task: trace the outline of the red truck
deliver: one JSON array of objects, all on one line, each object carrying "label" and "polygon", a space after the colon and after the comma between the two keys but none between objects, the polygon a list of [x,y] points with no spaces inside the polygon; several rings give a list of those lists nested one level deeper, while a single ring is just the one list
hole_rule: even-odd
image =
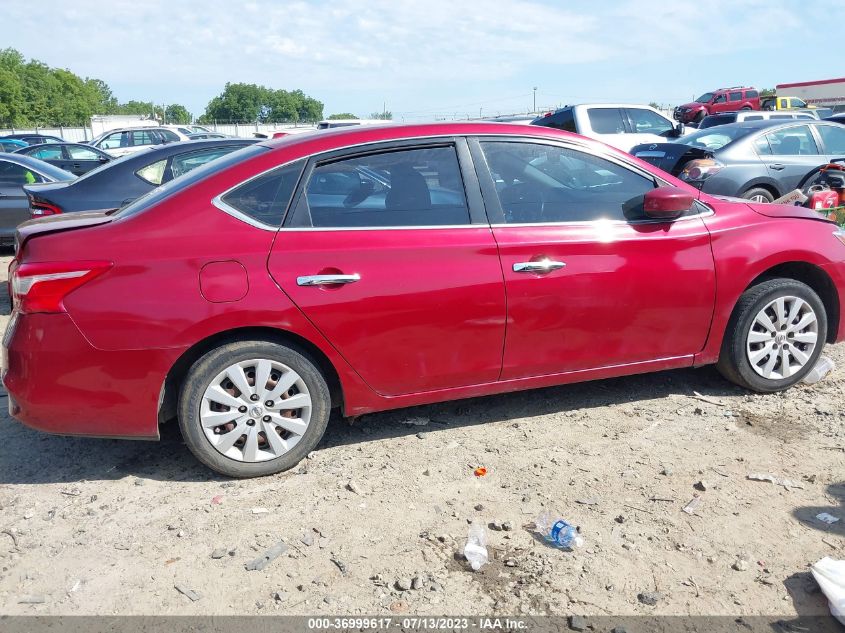
[{"label": "red truck", "polygon": [[707,115],[730,111],[747,110],[759,110],[761,106],[759,92],[756,88],[738,87],[731,87],[705,93],[693,102],[678,106],[674,111],[674,118],[683,123],[698,123]]}]

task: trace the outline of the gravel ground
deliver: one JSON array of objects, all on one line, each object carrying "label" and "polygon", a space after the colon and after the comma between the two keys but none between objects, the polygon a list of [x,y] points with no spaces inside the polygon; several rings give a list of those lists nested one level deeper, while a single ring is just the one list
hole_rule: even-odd
[{"label": "gravel ground", "polygon": [[[164,428],[160,443],[54,437],[31,431],[0,413],[0,614],[525,614],[827,615],[828,607],[807,569],[822,556],[845,557],[845,418],[841,399],[845,370],[839,368],[821,383],[770,396],[751,395],[723,381],[711,367],[587,383],[365,416],[353,425],[334,418],[321,445],[299,468],[279,476],[249,481],[226,481],[197,464],[181,442],[176,428]],[[575,552],[554,551],[534,536],[529,525],[546,508],[579,525],[587,545]],[[460,556],[470,520],[487,523],[491,562],[475,574]],[[280,542],[281,555],[258,571],[246,567]],[[769,473],[795,485],[748,480],[752,473]],[[840,368],[845,368],[845,345],[827,350]],[[824,511],[843,519],[829,526],[814,517]],[[701,499],[691,514],[682,510],[694,498]],[[479,465],[488,469],[484,478],[472,474]]]}]

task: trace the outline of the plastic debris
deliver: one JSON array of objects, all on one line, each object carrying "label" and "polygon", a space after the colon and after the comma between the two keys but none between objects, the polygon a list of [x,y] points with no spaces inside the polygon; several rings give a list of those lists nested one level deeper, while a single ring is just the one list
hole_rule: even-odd
[{"label": "plastic debris", "polygon": [[692,500],[685,505],[682,509],[682,511],[688,514],[693,515],[701,504],[702,502],[702,498],[699,494],[695,494]]},{"label": "plastic debris", "polygon": [[487,472],[488,472],[486,467],[478,467],[474,469],[474,475],[477,477],[482,477],[486,476]]},{"label": "plastic debris", "polygon": [[258,508],[253,508],[251,511],[252,514],[265,514],[269,513],[269,510],[265,508],[257,507]]},{"label": "plastic debris", "polygon": [[818,514],[815,518],[820,521],[826,524],[831,525],[839,521],[840,518],[825,512]]},{"label": "plastic debris", "polygon": [[222,495],[217,495],[211,498],[211,505],[219,505],[222,503],[223,497]]},{"label": "plastic debris", "polygon": [[193,602],[200,600],[202,596],[202,594],[185,586],[177,583],[174,587],[178,592],[184,595]]},{"label": "plastic debris", "polygon": [[831,613],[839,622],[845,625],[845,561],[825,557],[810,567],[812,574],[822,591],[828,599]]},{"label": "plastic debris", "polygon": [[806,374],[802,381],[807,384],[814,384],[822,380],[832,371],[836,368],[834,361],[828,357],[824,356],[820,356],[813,368]]},{"label": "plastic debris", "polygon": [[489,558],[488,552],[486,547],[487,543],[487,536],[485,528],[479,521],[470,525],[467,540],[463,551],[464,555],[474,571],[477,571],[488,562]]},{"label": "plastic debris", "polygon": [[548,543],[557,548],[571,551],[584,545],[584,538],[581,536],[577,527],[560,518],[555,519],[551,513],[545,512],[535,520],[535,526],[537,531]]},{"label": "plastic debris", "polygon": [[752,473],[746,476],[748,480],[759,481],[765,481],[782,486],[787,489],[794,488],[803,489],[805,485],[785,478],[779,478],[769,473]]}]

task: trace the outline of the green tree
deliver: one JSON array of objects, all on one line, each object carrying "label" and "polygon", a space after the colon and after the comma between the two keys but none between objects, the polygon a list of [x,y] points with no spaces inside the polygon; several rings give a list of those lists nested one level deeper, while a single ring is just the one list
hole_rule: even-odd
[{"label": "green tree", "polygon": [[201,117],[203,121],[248,122],[282,122],[315,121],[322,117],[323,103],[306,95],[300,89],[291,92],[284,90],[276,90],[254,84],[234,83],[227,83],[222,93],[211,100],[207,106],[205,114]]},{"label": "green tree", "polygon": [[358,117],[353,114],[349,113],[338,113],[327,116],[327,120],[346,119],[358,119]]},{"label": "green tree", "polygon": [[393,118],[392,112],[388,111],[382,112],[374,112],[370,114],[370,119],[385,120],[392,120]]},{"label": "green tree", "polygon": [[768,88],[760,91],[760,97],[771,97],[776,96],[776,89]]},{"label": "green tree", "polygon": [[182,104],[171,104],[166,107],[164,114],[166,123],[181,124],[183,125],[191,123],[192,118],[190,112]]}]

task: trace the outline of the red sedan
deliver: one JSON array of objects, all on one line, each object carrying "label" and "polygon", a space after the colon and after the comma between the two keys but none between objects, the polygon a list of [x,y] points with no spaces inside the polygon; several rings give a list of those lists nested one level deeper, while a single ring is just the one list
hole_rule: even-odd
[{"label": "red sedan", "polygon": [[269,141],[235,152],[175,180],[113,214],[85,213],[34,220],[19,227],[17,255],[11,269],[14,309],[4,340],[4,378],[11,414],[29,426],[52,433],[156,439],[160,422],[177,417],[185,440],[198,459],[219,472],[240,478],[290,469],[319,443],[333,406],[347,415],[557,384],[715,363],[727,379],[758,392],[775,392],[797,383],[813,366],[825,345],[845,338],[840,312],[845,290],[845,234],[813,211],[790,206],[753,204],[709,197],[632,157],[591,140],[545,128],[467,123],[356,128]]}]

